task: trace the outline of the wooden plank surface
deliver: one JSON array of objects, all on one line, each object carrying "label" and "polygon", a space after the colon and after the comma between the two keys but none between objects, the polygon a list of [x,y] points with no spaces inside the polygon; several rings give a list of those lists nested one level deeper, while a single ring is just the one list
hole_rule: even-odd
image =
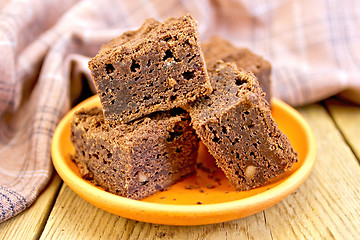
[{"label": "wooden plank surface", "polygon": [[359,226],[360,214],[356,209],[360,209],[360,189],[359,185],[360,175],[360,167],[355,157],[331,119],[323,108],[318,105],[312,105],[307,107],[298,109],[311,126],[317,139],[318,149],[318,157],[317,162],[312,173],[305,183],[291,196],[267,211],[266,210],[267,222],[271,223],[272,234],[278,239],[313,239],[357,239],[360,234]]},{"label": "wooden plank surface", "polygon": [[202,226],[166,226],[139,222],[116,216],[99,209],[80,198],[64,184],[59,194],[40,239],[240,239],[244,238],[253,239],[357,239],[360,234],[359,228],[360,224],[360,189],[359,185],[360,173],[360,167],[356,158],[325,109],[319,105],[312,105],[299,109],[314,131],[318,145],[318,157],[317,162],[312,173],[302,186],[288,197],[276,205],[262,212],[242,219],[224,223]]},{"label": "wooden plank surface", "polygon": [[60,186],[62,182],[59,176],[56,174],[52,179],[49,184],[30,208],[16,216],[0,224],[0,239],[12,239],[10,240],[23,239],[30,240],[39,238],[42,232],[54,202]]},{"label": "wooden plank surface", "polygon": [[360,158],[360,107],[353,104],[343,102],[333,98],[325,101],[325,103],[329,111],[337,126],[341,131],[348,144],[351,148],[359,160]]}]

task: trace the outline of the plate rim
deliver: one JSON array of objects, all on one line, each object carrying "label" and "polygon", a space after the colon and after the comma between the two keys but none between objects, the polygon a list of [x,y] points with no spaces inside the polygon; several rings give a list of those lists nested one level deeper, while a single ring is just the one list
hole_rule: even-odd
[{"label": "plate rim", "polygon": [[[73,108],[61,119],[54,132],[51,145],[51,151],[52,161],[57,172],[66,184],[78,195],[95,206],[119,216],[117,209],[110,209],[114,206],[130,207],[140,214],[139,216],[121,216],[128,218],[144,222],[171,225],[196,225],[218,223],[238,219],[255,213],[265,209],[277,203],[286,197],[298,188],[310,174],[315,163],[317,151],[316,140],[311,128],[301,114],[293,108],[281,100],[274,98],[272,100],[272,105],[286,111],[297,119],[303,128],[307,140],[308,152],[303,162],[295,172],[291,174],[288,178],[278,185],[273,187],[268,190],[252,196],[241,199],[225,202],[200,205],[182,205],[146,202],[119,196],[100,189],[89,183],[73,172],[65,161],[59,161],[62,159],[60,150],[61,138],[61,132],[72,117],[74,112],[91,103],[98,101],[98,95],[94,95],[80,103]],[[188,221],[194,218],[211,216],[218,215],[223,217],[217,221],[214,219],[203,219],[199,221]],[[183,220],[179,219],[168,220],[164,222],[159,215],[170,215],[177,218],[184,218]],[[160,219],[142,219],[141,214],[150,215],[156,214]],[[90,195],[97,197],[99,201],[94,201],[93,199],[83,195],[83,191],[90,192]],[[256,211],[247,212],[247,208],[255,207],[260,204],[265,204]],[[234,214],[234,209],[238,212],[242,210],[245,214]],[[231,213],[237,216],[234,217],[224,217]],[[102,204],[97,203],[101,201]]]}]

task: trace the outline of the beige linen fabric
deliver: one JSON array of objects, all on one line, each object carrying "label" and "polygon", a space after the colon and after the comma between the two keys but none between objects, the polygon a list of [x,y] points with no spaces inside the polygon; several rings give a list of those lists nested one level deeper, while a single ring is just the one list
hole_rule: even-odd
[{"label": "beige linen fabric", "polygon": [[276,0],[272,1],[246,0],[202,0],[198,1],[186,0],[151,1],[139,0],[98,1],[52,0],[13,0],[3,5],[0,14],[0,183],[0,222],[5,221],[30,206],[47,183],[53,172],[50,154],[51,137],[58,122],[71,107],[71,101],[80,95],[82,88],[82,76],[86,76],[91,82],[87,65],[88,60],[96,54],[102,44],[125,31],[138,28],[145,18],[152,17],[159,20],[172,16],[180,16],[189,11],[198,20],[200,37],[203,41],[215,34],[225,37],[236,45],[242,47],[247,47],[271,61],[273,68],[273,92],[275,96],[295,106],[313,102],[340,93],[345,97],[360,102],[360,81],[359,77],[360,51],[360,2],[353,0],[344,1],[330,0]]}]

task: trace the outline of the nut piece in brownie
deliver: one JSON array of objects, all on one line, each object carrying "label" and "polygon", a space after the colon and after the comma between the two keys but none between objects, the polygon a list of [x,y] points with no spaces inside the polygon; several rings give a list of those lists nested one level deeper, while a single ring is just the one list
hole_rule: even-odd
[{"label": "nut piece in brownie", "polygon": [[83,178],[90,180],[95,184],[100,186],[109,192],[125,197],[136,199],[143,198],[167,187],[187,175],[194,173],[198,148],[198,139],[194,131],[190,126],[189,115],[178,108],[167,112],[156,113],[128,124],[113,125],[105,121],[101,107],[91,109],[82,109],[75,114],[71,127],[71,140],[75,148],[75,153],[72,157],[78,167]]},{"label": "nut piece in brownie", "polygon": [[210,68],[209,73],[211,83],[214,90],[211,94],[200,99],[190,105],[190,115],[192,120],[192,124],[197,133],[229,180],[239,190],[248,190],[265,184],[271,179],[279,175],[292,167],[293,163],[298,162],[298,155],[295,151],[286,135],[280,130],[272,117],[269,104],[264,98],[264,94],[258,84],[258,82],[252,73],[238,70],[235,64],[220,62]]},{"label": "nut piece in brownie", "polygon": [[272,96],[271,89],[271,80],[270,76],[271,72],[271,64],[266,60],[260,56],[254,53],[247,48],[239,48],[235,46],[225,39],[218,36],[214,36],[207,41],[208,42],[201,43],[201,45],[207,66],[212,66],[218,60],[222,60],[225,62],[232,62],[236,64],[239,69],[252,72],[258,80],[261,88],[266,94],[265,99],[271,104],[270,100]]},{"label": "nut piece in brownie", "polygon": [[161,23],[153,19],[147,19],[139,30],[126,32],[102,47],[97,55],[88,62],[105,114],[106,120],[125,123],[156,111],[165,111],[185,104],[211,92],[211,88],[200,46],[197,29],[197,24],[190,14],[179,18],[170,18]]}]

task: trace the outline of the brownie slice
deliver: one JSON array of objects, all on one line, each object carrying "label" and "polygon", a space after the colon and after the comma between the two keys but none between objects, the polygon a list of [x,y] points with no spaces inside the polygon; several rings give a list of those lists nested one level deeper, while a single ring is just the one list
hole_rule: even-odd
[{"label": "brownie slice", "polygon": [[197,133],[229,180],[239,190],[248,190],[262,185],[266,183],[271,179],[279,175],[292,167],[293,163],[298,162],[298,156],[287,137],[278,127],[271,115],[270,107],[268,103],[264,98],[264,94],[253,74],[243,71],[238,70],[234,64],[226,63],[220,61],[213,66],[209,67],[209,74],[211,83],[214,90],[210,95],[201,98],[190,105],[190,114],[193,126]]},{"label": "brownie slice", "polygon": [[232,62],[236,64],[238,68],[244,70],[252,72],[258,80],[261,88],[266,94],[265,99],[271,104],[271,99],[272,95],[271,88],[271,80],[270,76],[271,72],[271,63],[260,56],[254,53],[247,48],[239,48],[235,46],[225,39],[218,36],[214,36],[207,41],[201,44],[206,63],[209,66],[213,66],[217,60],[222,60],[225,62]]},{"label": "brownie slice", "polygon": [[189,14],[179,18],[170,18],[161,23],[153,19],[147,19],[141,28],[136,31],[127,32],[103,46],[97,55],[89,61],[89,66],[103,106],[106,119],[110,121],[117,121],[125,123],[156,111],[165,111],[175,107],[179,107],[185,104],[211,92],[211,88],[199,42],[196,22]]},{"label": "brownie slice", "polygon": [[178,181],[188,174],[194,174],[198,148],[198,139],[190,124],[189,115],[181,110],[175,109],[167,112],[159,113],[134,121],[129,124],[113,125],[104,120],[104,116],[101,108],[79,110],[74,116],[71,128],[71,140],[75,148],[75,153],[72,157],[78,167],[83,178],[90,180],[95,184],[100,186],[109,192],[125,197],[136,199],[140,199],[152,194],[159,190],[163,189]]}]

